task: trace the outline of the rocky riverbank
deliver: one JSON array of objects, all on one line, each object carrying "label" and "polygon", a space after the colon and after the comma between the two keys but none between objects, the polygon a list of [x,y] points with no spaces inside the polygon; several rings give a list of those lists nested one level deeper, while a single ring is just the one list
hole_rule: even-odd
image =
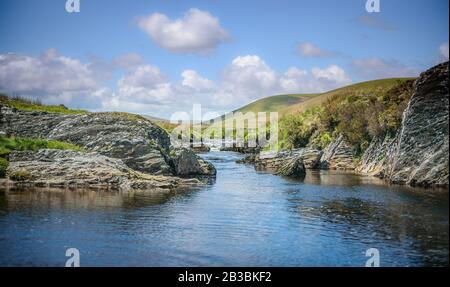
[{"label": "rocky riverbank", "polygon": [[182,177],[215,176],[216,172],[214,166],[202,159],[189,149],[176,149],[170,146],[170,138],[164,130],[145,118],[135,115],[124,113],[100,113],[66,114],[41,111],[33,111],[21,110],[0,102],[0,131],[7,136],[56,140],[70,143],[80,147],[83,151],[67,151],[43,150],[36,152],[14,152],[8,156],[9,165],[7,169],[8,184],[15,182],[25,184],[69,186],[73,185],[147,189],[156,188],[171,188],[186,184],[196,184],[201,182],[197,180],[180,179]]},{"label": "rocky riverbank", "polygon": [[323,151],[312,148],[304,148],[273,153],[264,152],[246,157],[240,163],[254,164],[257,169],[266,169],[274,171],[285,170],[289,164],[297,160],[302,162],[307,169],[332,169],[347,170],[366,175],[381,177],[392,183],[405,184],[415,186],[448,186],[449,168],[449,98],[448,81],[449,63],[446,62],[432,68],[421,74],[414,84],[413,94],[403,115],[403,121],[395,136],[375,137],[361,157],[356,157],[355,153],[342,135],[337,136]]}]

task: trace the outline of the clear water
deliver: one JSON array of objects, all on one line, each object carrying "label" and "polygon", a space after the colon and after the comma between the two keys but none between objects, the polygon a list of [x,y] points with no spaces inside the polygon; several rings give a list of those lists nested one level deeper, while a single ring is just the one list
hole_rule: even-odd
[{"label": "clear water", "polygon": [[234,164],[241,155],[225,152],[212,152],[203,156],[213,162],[219,172],[214,184],[192,190],[180,190],[168,193],[146,192],[115,192],[75,190],[0,190],[0,266],[65,266],[65,249],[73,247],[80,250],[82,266],[364,266],[367,259],[365,253],[368,248],[378,248],[381,266],[448,266],[449,224],[448,190],[424,190],[398,186],[389,186],[376,179],[337,172],[310,171],[303,183],[255,171],[252,166]]}]

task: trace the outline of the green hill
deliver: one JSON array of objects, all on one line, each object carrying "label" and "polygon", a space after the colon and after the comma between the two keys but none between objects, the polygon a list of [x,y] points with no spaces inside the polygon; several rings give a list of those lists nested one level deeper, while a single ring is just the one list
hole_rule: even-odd
[{"label": "green hill", "polygon": [[311,94],[297,94],[279,95],[268,97],[255,101],[234,111],[245,113],[251,111],[256,113],[259,112],[279,112],[281,116],[301,112],[313,107],[320,105],[330,97],[342,95],[350,93],[370,94],[374,92],[379,92],[387,90],[393,87],[400,82],[403,82],[412,78],[391,78],[389,79],[385,79],[369,81],[355,84],[323,93]]}]

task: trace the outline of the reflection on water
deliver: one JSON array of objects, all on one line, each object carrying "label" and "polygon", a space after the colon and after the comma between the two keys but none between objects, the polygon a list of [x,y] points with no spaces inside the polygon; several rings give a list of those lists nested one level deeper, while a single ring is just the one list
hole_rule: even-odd
[{"label": "reflection on water", "polygon": [[218,170],[217,180],[205,187],[194,190],[180,190],[169,192],[142,191],[132,192],[77,190],[0,190],[0,266],[64,266],[66,249],[72,247],[80,249],[82,266],[334,266],[365,266],[365,251],[369,248],[379,248],[382,266],[431,266],[448,265],[448,192],[441,190],[424,190],[386,184],[378,179],[339,172],[310,171],[302,182],[255,171],[251,166],[234,164],[240,155],[223,152],[212,152],[203,156],[212,161]]}]

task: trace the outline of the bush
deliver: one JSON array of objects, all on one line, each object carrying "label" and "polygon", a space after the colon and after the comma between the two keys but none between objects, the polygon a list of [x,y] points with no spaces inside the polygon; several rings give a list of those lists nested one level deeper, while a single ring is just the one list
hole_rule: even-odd
[{"label": "bush", "polygon": [[5,159],[0,157],[0,178],[4,178],[6,175],[6,170],[9,164],[9,162]]},{"label": "bush", "polygon": [[280,140],[283,149],[289,149],[310,146],[321,148],[327,147],[335,135],[342,134],[346,140],[354,149],[356,155],[362,154],[367,148],[374,137],[390,135],[394,135],[401,124],[403,113],[412,94],[413,80],[397,81],[393,87],[382,89],[375,88],[363,91],[350,91],[330,97],[319,108],[313,108],[302,113],[283,117],[280,122]]}]

